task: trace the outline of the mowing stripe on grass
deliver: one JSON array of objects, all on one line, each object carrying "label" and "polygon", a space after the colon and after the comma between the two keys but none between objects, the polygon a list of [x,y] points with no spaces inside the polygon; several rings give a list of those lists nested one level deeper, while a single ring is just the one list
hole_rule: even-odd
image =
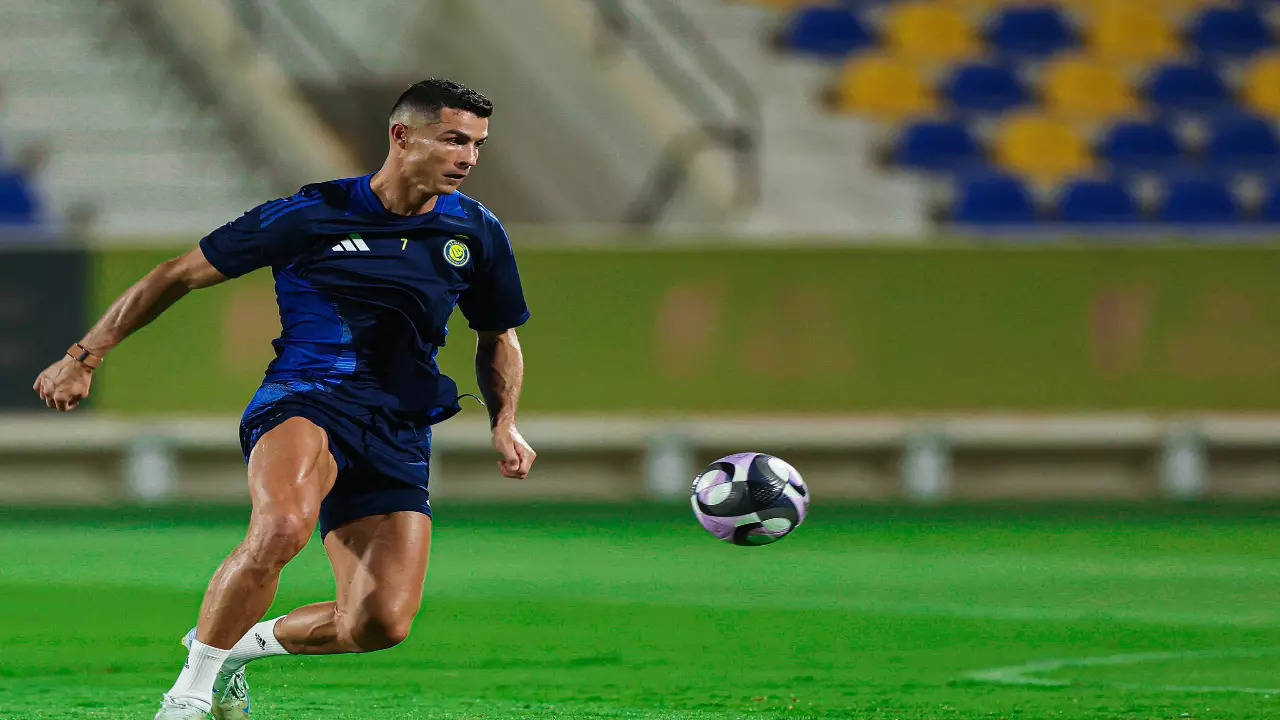
[{"label": "mowing stripe on grass", "polygon": [[[1070,681],[1036,676],[1069,668],[1127,665],[1158,662],[1223,658],[1266,657],[1280,655],[1280,647],[1261,648],[1244,648],[1204,651],[1184,651],[1133,653],[1066,659],[1048,659],[1017,665],[978,670],[966,674],[964,679],[992,684],[1047,687],[1067,687],[1077,684]],[[1219,693],[1238,693],[1280,695],[1280,688],[1261,688],[1234,686],[1160,685],[1125,683],[1108,683],[1107,686],[1123,689],[1170,692]]]}]

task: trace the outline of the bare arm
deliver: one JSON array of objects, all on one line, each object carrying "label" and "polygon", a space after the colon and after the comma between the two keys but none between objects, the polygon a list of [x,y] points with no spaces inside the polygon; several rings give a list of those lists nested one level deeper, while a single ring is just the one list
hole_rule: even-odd
[{"label": "bare arm", "polygon": [[205,259],[201,248],[197,247],[180,256],[160,264],[121,295],[79,343],[89,353],[88,364],[68,356],[62,357],[47,368],[36,378],[33,388],[48,407],[63,411],[73,410],[89,393],[94,366],[129,335],[158,317],[162,312],[191,290],[211,286],[227,279]]},{"label": "bare arm", "polygon": [[499,332],[478,332],[476,359],[477,381],[489,411],[494,447],[504,457],[499,463],[502,474],[507,477],[522,478],[527,476],[537,455],[516,429],[516,411],[523,384],[524,365],[521,347],[515,329]]}]

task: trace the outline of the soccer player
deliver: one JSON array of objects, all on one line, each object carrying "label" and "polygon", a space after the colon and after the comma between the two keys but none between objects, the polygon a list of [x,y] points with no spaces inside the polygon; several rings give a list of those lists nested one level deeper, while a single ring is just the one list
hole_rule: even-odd
[{"label": "soccer player", "polygon": [[[412,85],[396,102],[389,116],[389,152],[381,169],[370,175],[306,185],[295,195],[263,204],[204,237],[196,248],[157,267],[118,298],[98,323],[60,359],[40,374],[33,387],[50,408],[72,411],[89,392],[93,372],[114,347],[187,293],[270,265],[283,329],[264,381],[249,403],[239,430],[253,508],[246,537],[215,572],[204,597],[196,626],[184,639],[190,654],[155,719],[246,718],[250,709],[244,664],[264,656],[373,652],[402,643],[420,606],[432,531],[428,486],[431,426],[459,412],[457,384],[439,371],[435,359],[455,304],[478,335],[475,372],[488,409],[501,475],[526,478],[536,455],[517,430],[515,419],[523,378],[523,357],[515,330],[529,318],[512,249],[500,221],[481,204],[458,192],[486,141],[492,105],[484,96],[454,81],[431,79]],[[262,620],[275,595],[281,570],[306,545],[317,524],[337,581],[336,599],[299,608],[279,618]]]}]

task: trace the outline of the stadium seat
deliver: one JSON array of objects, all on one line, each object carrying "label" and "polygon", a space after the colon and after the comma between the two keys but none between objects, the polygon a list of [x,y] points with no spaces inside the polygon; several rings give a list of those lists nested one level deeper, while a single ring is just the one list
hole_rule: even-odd
[{"label": "stadium seat", "polygon": [[1117,180],[1077,180],[1066,186],[1059,204],[1059,214],[1062,220],[1069,223],[1090,224],[1128,223],[1139,219],[1139,209],[1131,193]]},{"label": "stadium seat", "polygon": [[1162,66],[1156,71],[1148,83],[1147,96],[1156,105],[1166,110],[1197,112],[1210,112],[1219,109],[1230,100],[1230,94],[1222,80],[1212,68],[1202,65],[1179,63],[1171,63]]},{"label": "stadium seat", "polygon": [[1052,4],[1008,7],[997,15],[988,32],[988,41],[994,48],[1007,55],[1035,57],[1046,57],[1076,43],[1074,33],[1062,12]]},{"label": "stadium seat", "polygon": [[952,209],[952,217],[956,222],[972,224],[1020,224],[1033,222],[1037,219],[1034,203],[1028,188],[1022,181],[1010,175],[995,173],[983,173],[959,179],[956,200]]},{"label": "stadium seat", "polygon": [[1229,224],[1242,220],[1240,205],[1230,188],[1221,180],[1203,176],[1189,176],[1176,179],[1169,183],[1159,217],[1162,221],[1181,224]]},{"label": "stadium seat", "polygon": [[831,58],[843,58],[857,50],[876,44],[876,35],[852,9],[834,6],[803,7],[793,14],[780,36],[780,45],[791,51]]},{"label": "stadium seat", "polygon": [[1168,126],[1157,122],[1125,121],[1112,126],[1106,133],[1099,145],[1098,155],[1110,163],[1114,171],[1122,173],[1163,172],[1174,168],[1182,161],[1182,152],[1179,142]]},{"label": "stadium seat", "polygon": [[1000,113],[1028,102],[1029,94],[1013,72],[1003,66],[986,64],[971,64],[958,66],[943,84],[943,92],[950,103],[958,109],[971,112]]},{"label": "stadium seat", "polygon": [[1039,183],[1054,184],[1069,176],[1085,173],[1093,167],[1092,157],[1087,143],[1071,125],[1061,120],[1035,112],[1024,112],[1008,118],[998,127],[993,144],[993,156],[999,166]]},{"label": "stadium seat", "polygon": [[1280,223],[1280,177],[1274,177],[1267,187],[1265,196],[1260,208],[1260,219],[1265,222],[1272,223]]},{"label": "stadium seat", "polygon": [[1180,25],[1192,14],[1210,6],[1222,4],[1223,0],[1058,0],[1057,4],[1068,10],[1083,16],[1091,16],[1118,7],[1131,7],[1158,12],[1171,22]]},{"label": "stadium seat", "polygon": [[1274,45],[1272,33],[1258,12],[1250,8],[1213,7],[1205,10],[1194,20],[1189,36],[1202,53],[1214,56],[1239,57],[1251,55]]},{"label": "stadium seat", "polygon": [[918,67],[912,63],[881,55],[868,55],[851,59],[842,72],[836,92],[836,104],[838,109],[844,112],[864,114],[891,121],[898,121],[934,112],[937,103],[933,89],[923,77]]},{"label": "stadium seat", "polygon": [[1210,124],[1209,139],[1206,149],[1206,159],[1212,167],[1227,170],[1261,170],[1280,166],[1280,137],[1272,123],[1255,116],[1241,113],[1230,113],[1213,119]]},{"label": "stadium seat", "polygon": [[1103,60],[1115,63],[1149,63],[1170,58],[1178,54],[1180,44],[1177,31],[1166,15],[1155,8],[1124,2],[1105,5],[1093,14],[1088,25],[1087,35],[1090,53]]},{"label": "stadium seat", "polygon": [[31,224],[37,220],[39,211],[38,202],[31,186],[27,179],[21,172],[14,170],[0,170],[0,224],[15,225]]},{"label": "stadium seat", "polygon": [[974,166],[982,161],[982,150],[966,127],[958,122],[932,120],[914,123],[903,130],[898,142],[895,154],[898,163],[913,168],[931,171],[955,171]]},{"label": "stadium seat", "polygon": [[975,30],[961,13],[955,9],[935,2],[909,2],[890,6],[883,25],[884,43],[888,50],[897,56],[914,60],[950,63],[977,55],[981,49],[981,41]]},{"label": "stadium seat", "polygon": [[1133,114],[1139,109],[1139,102],[1130,84],[1114,64],[1082,55],[1070,55],[1051,61],[1044,73],[1043,94],[1046,105],[1051,112],[1064,117],[1091,120],[1107,120]]},{"label": "stadium seat", "polygon": [[1258,58],[1249,65],[1244,74],[1242,91],[1244,102],[1251,110],[1273,118],[1280,118],[1280,53],[1273,52]]}]

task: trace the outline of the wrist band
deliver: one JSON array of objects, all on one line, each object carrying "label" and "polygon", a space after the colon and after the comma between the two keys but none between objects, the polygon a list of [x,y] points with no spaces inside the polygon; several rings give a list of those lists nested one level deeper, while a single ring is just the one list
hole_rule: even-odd
[{"label": "wrist band", "polygon": [[96,370],[101,366],[103,359],[100,355],[97,355],[77,342],[72,345],[65,354],[91,370]]}]

